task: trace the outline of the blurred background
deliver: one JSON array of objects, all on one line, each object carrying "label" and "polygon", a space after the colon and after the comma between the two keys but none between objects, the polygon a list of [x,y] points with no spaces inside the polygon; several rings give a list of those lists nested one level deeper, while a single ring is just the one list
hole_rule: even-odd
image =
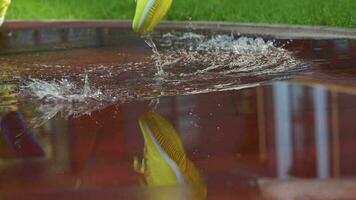
[{"label": "blurred background", "polygon": [[[247,0],[175,0],[172,7],[167,17],[168,20],[189,20],[228,21],[250,23],[289,24],[312,25],[321,25],[343,27],[356,27],[356,0]],[[36,0],[13,0],[7,17],[12,20],[17,19],[92,19],[132,19],[134,14],[135,4],[135,0]]]}]

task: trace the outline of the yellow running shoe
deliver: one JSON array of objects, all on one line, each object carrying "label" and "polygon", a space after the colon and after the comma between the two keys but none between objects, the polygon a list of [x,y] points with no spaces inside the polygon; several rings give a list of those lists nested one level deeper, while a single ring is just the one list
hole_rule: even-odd
[{"label": "yellow running shoe", "polygon": [[172,3],[172,0],[137,0],[136,12],[135,15],[133,23],[133,27],[134,31],[139,33],[142,34],[152,31],[155,27],[166,14],[170,7]]},{"label": "yellow running shoe", "polygon": [[178,186],[182,188],[184,192],[176,191],[175,198],[170,193],[164,194],[160,189],[158,193],[151,193],[148,199],[153,199],[157,200],[161,199],[179,199],[202,200],[206,198],[207,191],[206,186],[198,170],[192,161],[187,156],[179,136],[175,128],[164,117],[157,113],[153,112],[149,112],[141,116],[139,120],[139,124],[144,138],[145,147],[144,152],[144,158],[142,162],[142,166],[139,166],[139,162],[137,160],[133,163],[136,170],[144,175],[144,183],[151,187],[166,186]]},{"label": "yellow running shoe", "polygon": [[0,27],[3,23],[5,18],[5,15],[9,6],[11,2],[11,0],[0,0]]}]

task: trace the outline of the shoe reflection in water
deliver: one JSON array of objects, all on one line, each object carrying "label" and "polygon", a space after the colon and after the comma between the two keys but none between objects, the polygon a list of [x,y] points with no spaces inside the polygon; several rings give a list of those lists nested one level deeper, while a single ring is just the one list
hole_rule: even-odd
[{"label": "shoe reflection in water", "polygon": [[0,87],[0,98],[1,102],[0,107],[0,115],[2,110],[5,114],[0,116],[0,132],[4,137],[11,148],[13,153],[16,158],[42,157],[45,155],[42,146],[38,143],[37,139],[32,131],[26,126],[25,122],[21,113],[17,111],[17,102],[16,97],[11,91],[11,87]]},{"label": "shoe reflection in water", "polygon": [[21,113],[17,112],[10,112],[5,115],[2,119],[0,123],[0,131],[5,137],[5,138],[12,148],[14,153],[15,157],[20,158],[36,157],[40,157],[44,156],[44,150],[38,142],[34,134],[26,125],[24,121]]},{"label": "shoe reflection in water", "polygon": [[144,183],[154,191],[156,186],[157,192],[148,192],[147,195],[148,199],[184,199],[199,200],[206,199],[207,191],[206,186],[198,170],[192,161],[187,156],[178,134],[174,127],[163,117],[159,114],[154,112],[150,112],[143,115],[139,118],[139,123],[144,139],[145,146],[144,151],[144,158],[141,167],[136,158],[134,164],[135,170],[136,170],[144,175]]}]

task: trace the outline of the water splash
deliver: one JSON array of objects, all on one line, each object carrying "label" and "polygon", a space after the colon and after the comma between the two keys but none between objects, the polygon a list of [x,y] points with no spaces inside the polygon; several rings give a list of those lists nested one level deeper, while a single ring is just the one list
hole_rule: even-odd
[{"label": "water splash", "polygon": [[170,68],[166,65],[176,65],[187,70],[179,74],[183,77],[191,77],[191,76],[215,74],[241,76],[258,76],[277,75],[281,73],[295,72],[305,70],[306,65],[301,61],[295,58],[292,53],[280,47],[276,47],[272,41],[265,41],[261,38],[237,37],[233,35],[217,35],[211,37],[193,33],[170,33],[162,35],[160,40],[160,44],[168,49],[162,56],[164,68]]},{"label": "water splash", "polygon": [[276,47],[272,41],[265,41],[259,37],[255,38],[243,37],[238,37],[232,34],[228,35],[220,34],[212,36],[208,36],[190,32],[186,33],[167,33],[162,35],[161,39],[159,39],[160,45],[167,47],[182,48],[186,49],[190,51],[200,51],[215,52],[219,53],[224,52],[238,53],[249,52],[261,52],[268,53],[267,50],[279,50],[284,49]]},{"label": "water splash", "polygon": [[155,99],[150,100],[149,105],[149,109],[150,107],[151,111],[156,111],[160,102],[159,96],[158,98],[153,98]]},{"label": "water splash", "polygon": [[[82,66],[59,64],[51,57],[44,55],[40,63],[36,57],[36,62],[32,65],[27,61],[23,63],[24,67],[19,67],[11,71],[18,81],[25,82],[24,86],[19,89],[23,101],[28,101],[28,96],[39,102],[39,109],[43,114],[42,120],[50,118],[59,113],[66,117],[73,115],[87,114],[94,110],[99,109],[119,101],[123,103],[142,100],[150,100],[165,96],[175,96],[195,94],[240,89],[254,86],[273,81],[287,79],[305,71],[309,67],[304,62],[294,57],[293,52],[288,51],[282,47],[278,47],[272,41],[266,41],[261,38],[251,38],[232,35],[205,35],[194,33],[183,33],[171,32],[158,35],[153,35],[152,40],[153,44],[152,48],[158,53],[157,46],[160,50],[159,54],[147,57],[135,57],[138,61],[116,64],[94,64]],[[98,57],[105,56],[111,52],[103,51],[99,48],[94,51]],[[156,69],[157,65],[163,67],[165,72],[158,74]],[[16,65],[9,64],[8,68],[12,69],[17,66],[21,66],[17,59]],[[76,51],[71,51],[71,56],[76,57]],[[60,51],[52,53],[63,57]],[[16,82],[8,76],[7,81]],[[150,108],[155,109],[155,100]],[[79,81],[78,77],[83,77]],[[164,73],[164,77],[160,76]]]},{"label": "water splash", "polygon": [[[21,79],[35,78],[39,80],[54,80],[63,77],[72,80],[84,73],[89,75],[93,88],[100,88],[101,94],[93,95],[82,87],[78,89],[79,82],[77,81],[75,86],[71,86],[64,80],[55,83],[49,82],[49,86],[40,90],[30,90],[36,93],[44,91],[45,95],[52,94],[48,98],[70,99],[74,101],[84,101],[83,97],[90,97],[98,100],[115,98],[124,101],[152,99],[162,96],[185,95],[236,89],[237,88],[250,86],[268,81],[285,79],[297,74],[306,70],[307,66],[304,62],[294,57],[293,53],[275,45],[270,41],[265,41],[261,38],[240,37],[235,35],[218,35],[212,36],[193,33],[181,33],[172,32],[153,36],[154,41],[160,48],[159,60],[149,58],[136,62],[132,62],[113,65],[91,65],[84,67],[83,73],[83,66],[62,65],[58,68],[58,64],[50,65],[35,64],[35,71],[30,66],[28,72],[21,74]],[[164,69],[164,78],[158,77],[155,66],[159,63]],[[33,87],[46,86],[46,82],[38,85],[34,84]],[[72,87],[77,87],[74,94]],[[152,49],[158,49],[154,45]],[[96,51],[100,57],[100,51]],[[60,87],[68,88],[67,90]],[[42,94],[34,94],[38,96]]]},{"label": "water splash", "polygon": [[85,75],[84,84],[83,88],[79,88],[77,84],[66,79],[47,81],[36,79],[31,79],[25,82],[24,86],[22,86],[22,89],[29,92],[30,95],[33,96],[42,101],[47,102],[67,101],[68,102],[84,102],[89,99],[91,99],[99,101],[103,100],[102,97],[102,92],[99,90],[91,90],[88,75]]},{"label": "water splash", "polygon": [[20,96],[29,96],[39,102],[38,111],[42,114],[38,117],[33,118],[32,123],[37,127],[41,126],[49,120],[56,116],[59,112],[65,118],[75,115],[87,114],[94,110],[102,107],[108,103],[113,101],[115,99],[108,99],[108,96],[103,94],[100,90],[96,90],[91,88],[88,75],[85,75],[84,82],[81,88],[77,82],[66,79],[47,81],[36,79],[30,79],[29,81],[25,81],[21,89]]},{"label": "water splash", "polygon": [[161,77],[163,77],[165,74],[163,68],[161,54],[160,54],[156,45],[152,38],[152,36],[148,34],[149,35],[145,35],[144,38],[145,43],[152,49],[153,53],[153,57],[155,61],[155,65],[157,70],[156,75],[156,76]]},{"label": "water splash", "polygon": [[189,31],[193,31],[194,29],[194,24],[192,22],[192,17],[187,17],[186,21],[187,20],[188,21],[185,28]]}]

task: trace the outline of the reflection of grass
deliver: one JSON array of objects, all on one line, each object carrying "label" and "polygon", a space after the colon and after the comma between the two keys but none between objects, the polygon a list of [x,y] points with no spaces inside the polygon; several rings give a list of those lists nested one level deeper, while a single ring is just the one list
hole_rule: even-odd
[{"label": "reflection of grass", "polygon": [[[175,0],[172,8],[168,16],[169,20],[186,20],[191,17],[194,20],[215,20],[245,22],[274,23],[283,24],[301,24],[324,25],[351,27],[356,27],[356,4],[355,0],[247,0]],[[9,18],[14,19],[37,19],[41,18],[52,19],[132,19],[135,5],[135,0],[14,0],[11,8],[9,12]]]}]

